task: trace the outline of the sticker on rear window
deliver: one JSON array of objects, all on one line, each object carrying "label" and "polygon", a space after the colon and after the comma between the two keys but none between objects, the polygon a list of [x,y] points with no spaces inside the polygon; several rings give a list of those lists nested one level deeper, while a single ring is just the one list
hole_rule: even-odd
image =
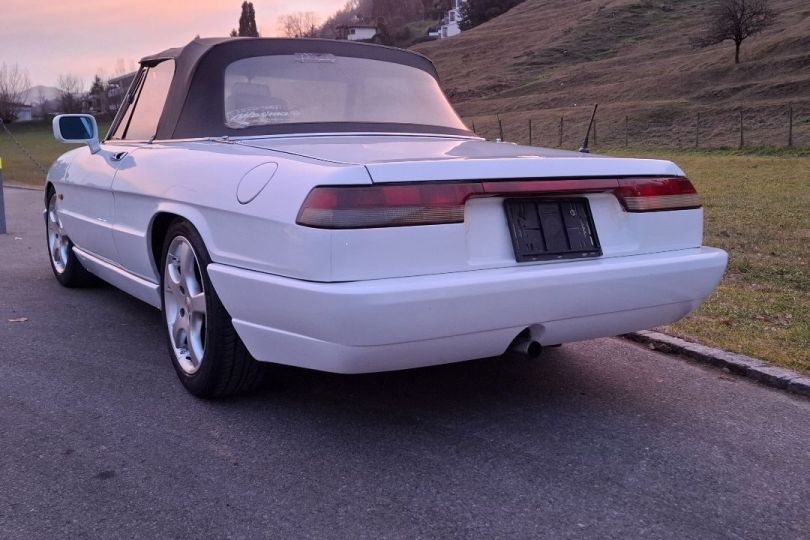
[{"label": "sticker on rear window", "polygon": [[304,63],[336,63],[336,58],[333,54],[323,53],[296,53],[295,56],[297,62]]}]

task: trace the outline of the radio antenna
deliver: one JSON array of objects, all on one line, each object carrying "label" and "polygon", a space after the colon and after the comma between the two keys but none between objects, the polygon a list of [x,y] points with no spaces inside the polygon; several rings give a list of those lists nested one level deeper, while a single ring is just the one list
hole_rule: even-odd
[{"label": "radio antenna", "polygon": [[579,152],[584,153],[590,153],[589,146],[589,142],[590,134],[595,118],[596,113],[598,108],[598,104],[595,104],[589,124],[587,129],[585,138],[582,145],[579,150]]}]

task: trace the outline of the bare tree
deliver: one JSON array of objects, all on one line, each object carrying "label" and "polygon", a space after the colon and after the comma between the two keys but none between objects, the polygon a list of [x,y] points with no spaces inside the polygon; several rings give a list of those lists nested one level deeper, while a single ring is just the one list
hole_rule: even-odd
[{"label": "bare tree", "polygon": [[318,34],[318,18],[316,14],[312,12],[296,12],[279,17],[279,26],[282,32],[286,37],[293,38],[316,37]]},{"label": "bare tree", "polygon": [[743,41],[749,37],[760,32],[770,25],[774,18],[774,13],[770,8],[768,0],[719,0],[715,6],[711,8],[705,37],[699,42],[704,46],[716,44],[726,41],[733,41],[735,45],[735,65],[740,62],[740,48]]},{"label": "bare tree", "polygon": [[83,81],[77,76],[69,74],[59,74],[57,86],[61,93],[59,101],[60,112],[65,113],[72,113],[81,112],[81,98],[83,93],[84,85]]},{"label": "bare tree", "polygon": [[22,68],[17,64],[8,65],[4,63],[0,66],[0,119],[6,122],[16,121],[17,109],[31,84],[26,70]]}]

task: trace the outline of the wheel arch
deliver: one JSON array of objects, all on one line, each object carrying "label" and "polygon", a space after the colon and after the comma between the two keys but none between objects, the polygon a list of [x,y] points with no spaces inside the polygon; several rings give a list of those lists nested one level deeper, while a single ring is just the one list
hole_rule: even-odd
[{"label": "wheel arch", "polygon": [[193,209],[182,207],[177,207],[173,206],[159,208],[152,217],[147,230],[148,249],[152,264],[157,276],[159,276],[161,271],[160,266],[164,240],[170,226],[176,221],[180,220],[188,222],[205,239],[204,230],[204,221],[201,215]]},{"label": "wheel arch", "polygon": [[55,184],[51,181],[47,181],[45,187],[44,194],[44,198],[45,208],[47,208],[50,200],[51,193],[56,191]]}]

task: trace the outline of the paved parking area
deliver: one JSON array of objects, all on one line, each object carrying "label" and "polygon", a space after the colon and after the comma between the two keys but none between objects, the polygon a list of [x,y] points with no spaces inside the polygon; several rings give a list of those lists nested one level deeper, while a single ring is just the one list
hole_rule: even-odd
[{"label": "paved parking area", "polygon": [[266,387],[251,396],[217,402],[203,402],[184,393],[169,363],[158,311],[107,286],[84,290],[62,289],[51,275],[44,246],[40,191],[6,190],[10,235],[0,237],[0,538],[66,537],[442,537],[538,537],[807,538],[810,534],[810,401],[652,351],[619,339],[603,339],[547,350],[539,361],[502,357],[440,367],[377,375],[343,376],[279,367]]}]

